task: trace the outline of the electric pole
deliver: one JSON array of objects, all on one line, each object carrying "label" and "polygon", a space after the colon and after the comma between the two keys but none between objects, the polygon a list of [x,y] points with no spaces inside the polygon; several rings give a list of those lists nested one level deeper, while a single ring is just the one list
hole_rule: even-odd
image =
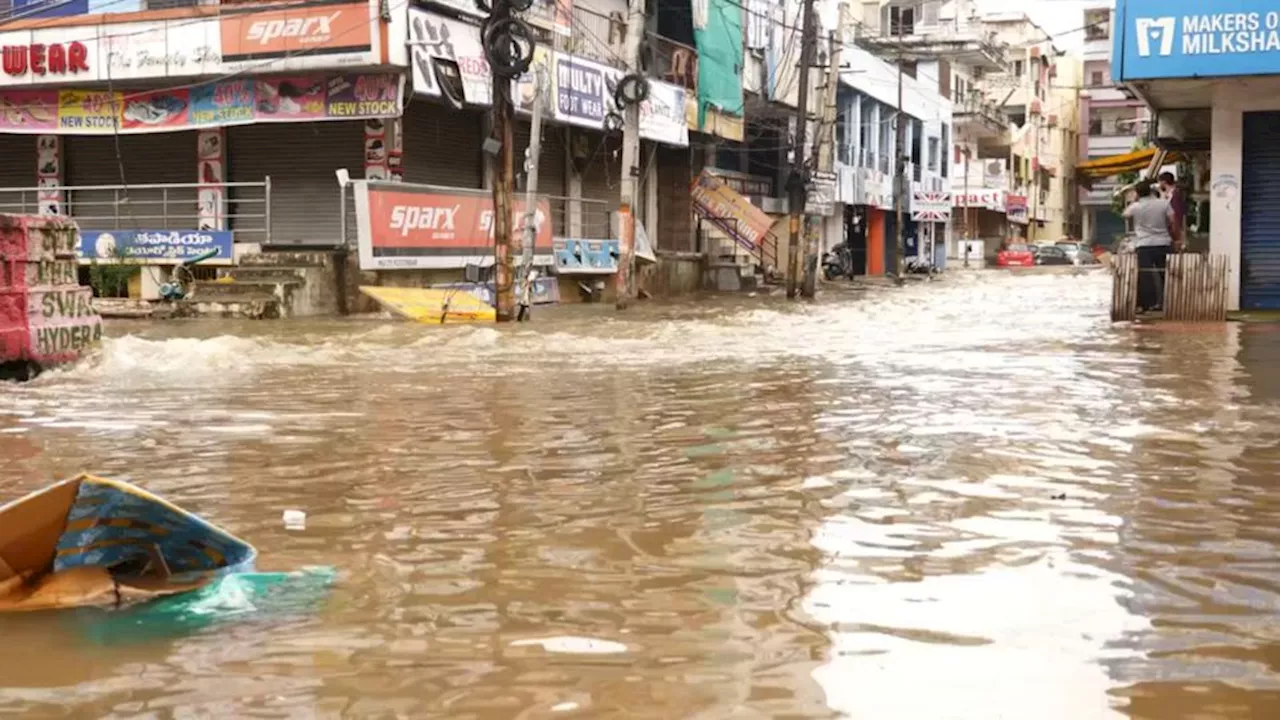
[{"label": "electric pole", "polygon": [[[815,170],[828,171],[833,167],[834,137],[835,124],[837,117],[837,95],[842,44],[837,38],[835,31],[829,33],[828,74],[823,90],[822,115],[819,128],[815,135],[812,158],[812,165]],[[811,221],[806,215],[805,224],[806,252],[803,281],[801,293],[804,298],[814,298],[816,294],[819,254],[819,243],[817,234],[808,226]]]},{"label": "electric pole", "polygon": [[809,70],[813,62],[815,39],[813,0],[804,0],[802,11],[801,57],[799,63],[799,91],[796,112],[796,125],[795,138],[791,148],[792,158],[792,169],[788,184],[789,188],[789,243],[788,247],[787,298],[794,299],[798,294],[800,275],[800,246],[807,193],[807,181],[805,169],[805,141],[808,118]]},{"label": "electric pole", "polygon": [[905,126],[903,111],[903,44],[902,35],[903,25],[900,20],[897,29],[897,105],[895,119],[895,165],[896,185],[895,200],[896,226],[894,274],[896,282],[900,284],[904,282],[904,257],[905,253],[904,234],[904,210],[906,203],[906,193],[909,186],[906,175]]},{"label": "electric pole", "polygon": [[[633,291],[634,279],[636,223],[635,213],[638,202],[638,160],[640,155],[639,102],[628,102],[622,110],[624,115],[619,222],[619,263],[615,279],[616,309],[623,310],[629,306]],[[644,32],[645,12],[645,0],[628,0],[628,8],[624,52],[623,57],[628,66],[628,74],[640,72],[642,65],[640,56]]]},{"label": "electric pole", "polygon": [[525,163],[526,177],[522,255],[520,273],[521,285],[518,300],[519,306],[517,320],[522,321],[528,319],[532,302],[534,275],[533,265],[535,245],[538,232],[537,221],[538,200],[537,193],[539,162],[541,146],[542,112],[545,90],[547,86],[544,70],[540,65],[532,70],[535,87],[531,125],[531,135]]},{"label": "electric pole", "polygon": [[[491,121],[494,137],[501,145],[494,159],[493,202],[495,313],[496,322],[510,322],[516,318],[516,309],[512,252],[513,228],[513,128],[514,122],[510,91],[511,78],[493,70],[494,62],[490,59],[492,79],[491,92]],[[512,18],[509,0],[494,0],[492,4],[491,23],[499,23]]]}]

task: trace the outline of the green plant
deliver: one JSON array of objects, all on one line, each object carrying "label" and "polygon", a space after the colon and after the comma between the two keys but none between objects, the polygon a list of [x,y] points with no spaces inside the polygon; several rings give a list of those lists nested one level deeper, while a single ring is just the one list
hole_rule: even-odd
[{"label": "green plant", "polygon": [[89,270],[89,282],[95,297],[128,297],[128,283],[132,276],[140,271],[140,266],[132,262],[121,249],[115,249],[114,254],[114,262],[104,263],[94,260],[91,264]]}]

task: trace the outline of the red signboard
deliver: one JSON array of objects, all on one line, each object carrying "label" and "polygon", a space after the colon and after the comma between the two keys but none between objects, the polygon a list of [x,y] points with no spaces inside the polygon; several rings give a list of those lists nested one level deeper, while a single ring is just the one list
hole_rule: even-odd
[{"label": "red signboard", "polygon": [[[485,265],[492,261],[494,251],[493,232],[493,205],[489,192],[402,184],[360,183],[355,188],[361,269],[457,268],[470,264]],[[535,252],[548,257],[553,249],[550,205],[546,199],[539,199],[535,215]],[[524,226],[524,204],[517,199],[513,213],[516,246],[520,247]]]},{"label": "red signboard", "polygon": [[86,46],[82,42],[74,41],[66,43],[7,45],[0,48],[0,60],[5,74],[16,77],[30,75],[62,75],[88,72],[87,58],[88,54]]}]

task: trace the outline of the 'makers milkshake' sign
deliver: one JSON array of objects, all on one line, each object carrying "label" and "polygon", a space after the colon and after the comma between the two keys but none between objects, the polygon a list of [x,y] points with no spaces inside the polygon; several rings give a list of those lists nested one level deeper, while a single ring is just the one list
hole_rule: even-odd
[{"label": "'makers milkshake' sign", "polygon": [[1268,74],[1280,72],[1280,8],[1271,0],[1242,0],[1226,10],[1201,0],[1118,0],[1116,11],[1116,24],[1122,31],[1116,34],[1115,56],[1121,58],[1120,80],[1128,80]]}]

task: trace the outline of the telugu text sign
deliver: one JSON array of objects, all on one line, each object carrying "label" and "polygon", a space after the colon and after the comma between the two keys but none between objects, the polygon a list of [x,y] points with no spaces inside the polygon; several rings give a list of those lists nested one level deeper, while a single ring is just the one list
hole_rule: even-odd
[{"label": "telugu text sign", "polygon": [[105,264],[132,263],[155,265],[177,264],[199,256],[211,250],[216,250],[217,254],[202,262],[211,265],[228,265],[233,263],[233,237],[231,231],[162,230],[82,230],[77,255],[81,264]]},{"label": "telugu text sign", "polygon": [[1119,0],[1116,7],[1115,57],[1120,58],[1118,80],[1234,76],[1280,73],[1280,7],[1272,0],[1237,0],[1231,3],[1208,3],[1201,0]]}]

